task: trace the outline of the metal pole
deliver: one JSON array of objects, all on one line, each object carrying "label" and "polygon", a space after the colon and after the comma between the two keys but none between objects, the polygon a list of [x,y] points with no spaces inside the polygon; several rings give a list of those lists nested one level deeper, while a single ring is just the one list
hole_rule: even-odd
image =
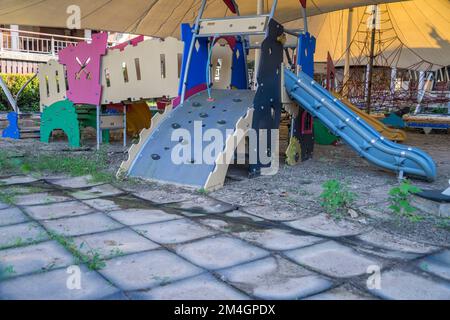
[{"label": "metal pole", "polygon": [[349,94],[349,82],[348,84],[350,77],[350,59],[351,49],[350,51],[351,42],[353,18],[353,8],[350,8],[348,12],[347,33],[346,45],[345,60],[344,70],[343,87],[343,96],[348,98]]},{"label": "metal pole", "polygon": [[[253,79],[254,84],[253,87],[256,91],[257,85],[257,78],[259,70],[259,66],[261,55],[261,50],[259,49],[255,49],[254,71],[254,81]],[[262,15],[264,12],[264,0],[257,0],[257,15]]]},{"label": "metal pole", "polygon": [[96,133],[97,139],[97,150],[101,149],[100,148],[101,138],[100,119],[100,105],[97,105],[96,108],[96,115],[97,131],[97,135]]},{"label": "metal pole", "polygon": [[302,7],[302,13],[304,24],[304,33],[307,33],[308,31],[308,26],[307,15],[306,8],[304,7]]},{"label": "metal pole", "polygon": [[14,111],[14,112],[18,113],[19,111],[17,105],[17,103],[10,91],[9,89],[3,80],[3,79],[0,75],[0,86],[4,92],[8,100]]},{"label": "metal pole", "polygon": [[269,19],[272,19],[273,18],[277,7],[278,1],[279,0],[274,0],[272,6],[272,8],[270,14]]},{"label": "metal pole", "polygon": [[373,5],[372,14],[371,37],[370,50],[369,62],[368,66],[367,79],[367,88],[366,107],[367,113],[370,114],[371,108],[371,100],[372,88],[373,66],[374,61],[375,39],[376,32],[377,12],[377,5]]},{"label": "metal pole", "polygon": [[123,123],[124,128],[123,131],[123,142],[125,148],[127,144],[127,108],[126,104],[124,104],[123,109],[124,118]]},{"label": "metal pole", "polygon": [[202,0],[202,2],[200,10],[195,22],[195,24],[193,32],[193,36],[191,40],[188,56],[186,62],[186,66],[184,75],[183,79],[182,88],[181,99],[180,104],[183,104],[185,99],[187,80],[189,70],[192,57],[193,51],[195,45],[196,37],[198,33],[200,20],[202,16],[205,9],[207,0]]}]

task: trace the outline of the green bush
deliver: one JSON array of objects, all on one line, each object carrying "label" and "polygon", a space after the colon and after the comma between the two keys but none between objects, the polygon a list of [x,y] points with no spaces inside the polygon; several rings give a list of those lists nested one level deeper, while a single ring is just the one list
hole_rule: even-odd
[{"label": "green bush", "polygon": [[[40,99],[39,92],[39,82],[36,76],[28,85],[22,92],[19,98],[18,105],[21,111],[26,112],[39,112],[39,103]],[[6,84],[13,95],[16,96],[20,89],[32,76],[31,74],[0,74]],[[9,103],[3,90],[1,90],[0,101],[0,111],[12,111],[11,107]]]},{"label": "green bush", "polygon": [[324,208],[326,212],[336,219],[340,219],[348,210],[356,199],[356,195],[348,190],[347,186],[339,181],[334,179],[326,181],[322,186],[324,190],[320,196],[321,201],[320,204]]}]

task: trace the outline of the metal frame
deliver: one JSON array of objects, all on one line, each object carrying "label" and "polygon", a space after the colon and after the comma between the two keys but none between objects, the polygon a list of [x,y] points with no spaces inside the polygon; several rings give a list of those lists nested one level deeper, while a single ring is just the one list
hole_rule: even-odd
[{"label": "metal frame", "polygon": [[[218,20],[216,19],[207,18],[203,19],[202,17],[204,13],[206,6],[207,0],[202,0],[201,6],[195,22],[194,26],[192,30],[193,34],[190,45],[189,50],[188,56],[186,62],[186,66],[183,80],[182,85],[182,90],[181,95],[180,104],[183,104],[185,100],[187,81],[189,71],[193,52],[196,40],[200,37],[207,37],[210,35],[204,35],[200,36],[199,34],[200,22],[204,22]],[[271,9],[270,14],[249,16],[246,16],[246,18],[257,17],[265,16],[269,18],[268,20],[272,19],[275,13],[278,4],[278,0],[274,0],[272,4],[272,8]],[[237,10],[238,17],[229,17],[221,18],[221,20],[226,19],[232,20],[235,19],[239,19],[243,17],[239,15],[239,10]],[[231,33],[226,35],[232,35]],[[251,33],[247,33],[250,35]]]}]

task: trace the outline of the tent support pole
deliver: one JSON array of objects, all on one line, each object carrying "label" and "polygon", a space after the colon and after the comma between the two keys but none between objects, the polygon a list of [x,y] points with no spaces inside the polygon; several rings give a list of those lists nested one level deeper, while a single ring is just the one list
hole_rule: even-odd
[{"label": "tent support pole", "polygon": [[367,78],[367,87],[366,106],[366,110],[368,114],[370,114],[371,108],[371,104],[372,87],[373,67],[374,61],[375,39],[376,32],[377,14],[378,9],[377,5],[373,5],[372,14],[371,36],[370,49],[369,61],[368,65]]}]

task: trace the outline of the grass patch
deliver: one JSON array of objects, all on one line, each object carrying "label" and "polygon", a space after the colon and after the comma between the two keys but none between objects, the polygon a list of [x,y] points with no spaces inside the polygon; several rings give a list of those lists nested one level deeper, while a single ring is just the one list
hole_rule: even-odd
[{"label": "grass patch", "polygon": [[83,155],[63,155],[57,154],[53,155],[47,154],[28,155],[23,157],[17,158],[7,154],[0,156],[0,173],[21,173],[25,174],[46,173],[66,174],[74,177],[90,175],[92,182],[110,182],[115,181],[115,175],[107,171],[108,167],[107,154],[105,150],[100,150],[90,157]]},{"label": "grass patch", "polygon": [[85,242],[81,243],[79,247],[77,246],[72,238],[61,235],[54,232],[49,232],[50,238],[56,241],[70,252],[74,256],[76,260],[76,264],[84,263],[90,270],[99,270],[105,268],[106,264],[102,259],[101,255],[98,251],[91,249],[88,250],[87,253],[84,253],[80,250],[85,246]]},{"label": "grass patch", "polygon": [[207,195],[209,193],[206,189],[202,188],[198,189],[195,191],[199,194],[203,195]]},{"label": "grass patch", "polygon": [[8,205],[12,205],[15,203],[15,199],[18,194],[15,189],[0,189],[0,202],[1,202]]},{"label": "grass patch", "polygon": [[12,275],[16,274],[16,272],[14,268],[14,266],[10,265],[3,267],[0,264],[0,280],[2,280],[12,276]]}]

